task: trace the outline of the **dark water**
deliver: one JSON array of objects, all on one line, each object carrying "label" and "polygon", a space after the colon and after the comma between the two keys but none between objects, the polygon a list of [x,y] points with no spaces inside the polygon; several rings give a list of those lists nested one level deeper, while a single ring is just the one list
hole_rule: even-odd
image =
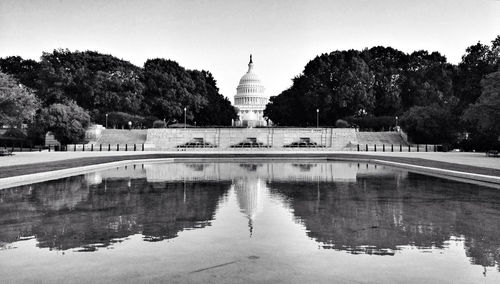
[{"label": "dark water", "polygon": [[178,163],[138,164],[47,182],[0,190],[0,280],[18,282],[188,282],[324,282],[369,283],[373,282],[500,283],[500,190],[427,176],[370,164],[300,161],[296,163]]}]

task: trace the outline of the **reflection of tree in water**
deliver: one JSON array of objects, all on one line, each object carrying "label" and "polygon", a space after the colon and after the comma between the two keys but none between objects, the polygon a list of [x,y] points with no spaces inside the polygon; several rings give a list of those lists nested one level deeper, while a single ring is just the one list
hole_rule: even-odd
[{"label": "reflection of tree in water", "polygon": [[145,179],[118,179],[108,180],[98,185],[87,186],[83,176],[78,176],[51,182],[8,189],[0,192],[0,242],[13,242],[25,236],[36,236],[39,246],[54,249],[66,249],[86,246],[91,251],[95,245],[107,246],[115,239],[123,238],[141,232],[149,242],[176,237],[180,230],[206,227],[213,218],[219,201],[231,186],[230,182],[208,183],[147,183]]},{"label": "reflection of tree in water", "polygon": [[485,266],[493,266],[500,261],[500,196],[498,190],[409,173],[407,180],[391,176],[358,176],[357,183],[303,183],[273,182],[269,184],[270,192],[285,196],[297,219],[304,224],[310,237],[321,243],[324,247],[356,253],[389,254],[399,246],[412,245],[419,247],[443,247],[445,242],[452,236],[464,236],[467,256],[471,258],[473,263]]},{"label": "reflection of tree in water", "polygon": [[184,165],[187,165],[185,166],[195,171],[203,171],[207,165],[208,164],[198,163],[189,163]]},{"label": "reflection of tree in water", "polygon": [[240,164],[239,166],[247,170],[247,171],[251,171],[252,172],[257,171],[258,168],[264,166],[261,164],[255,164],[243,163],[245,164]]},{"label": "reflection of tree in water", "polygon": [[306,164],[292,164],[292,166],[297,167],[303,172],[306,172],[312,170],[310,169],[317,166],[317,164],[312,164],[308,163]]}]

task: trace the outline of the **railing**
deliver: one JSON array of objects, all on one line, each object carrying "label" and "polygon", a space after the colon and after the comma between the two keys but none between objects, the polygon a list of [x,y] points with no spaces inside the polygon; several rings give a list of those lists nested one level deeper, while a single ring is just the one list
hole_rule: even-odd
[{"label": "railing", "polygon": [[[0,149],[6,149],[12,152],[39,152],[44,151],[53,152],[57,151],[80,152],[95,152],[128,151],[146,151],[145,144],[71,144],[58,146],[54,145],[48,146],[30,146],[22,145],[0,145]],[[340,151],[375,152],[440,152],[448,150],[443,145],[435,144],[415,144],[411,145],[395,144],[352,144]],[[236,150],[253,150],[257,149],[274,151],[278,150],[283,151],[302,151],[306,150],[311,151],[330,151],[333,149],[320,145],[313,147],[272,147],[264,145],[259,147],[242,147],[220,148],[215,145],[211,145],[211,147],[181,147],[170,149],[160,147],[148,148],[148,150],[195,151],[199,151],[208,150],[213,151]]]},{"label": "railing", "polygon": [[88,151],[92,152],[117,151],[145,151],[145,144],[69,144],[62,147],[62,151],[69,151],[76,152],[80,151],[83,152]]},{"label": "railing", "polygon": [[33,152],[50,151],[48,152],[60,151],[60,147],[58,146],[53,145],[49,146],[43,146],[37,145],[39,146],[27,145],[20,144],[18,145],[13,144],[11,145],[0,145],[0,149],[5,149],[11,152]]},{"label": "railing", "polygon": [[360,152],[364,151],[367,152],[371,151],[376,152],[440,152],[444,151],[443,145],[437,144],[415,144],[411,145],[411,144],[406,145],[398,144],[399,145],[391,144],[357,144],[356,151]]}]

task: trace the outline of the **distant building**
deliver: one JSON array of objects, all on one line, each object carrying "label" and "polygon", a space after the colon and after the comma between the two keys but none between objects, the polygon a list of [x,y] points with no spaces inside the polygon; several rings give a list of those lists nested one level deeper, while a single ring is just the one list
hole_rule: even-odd
[{"label": "distant building", "polygon": [[239,118],[235,123],[236,126],[246,126],[250,127],[261,126],[267,126],[267,123],[263,116],[263,112],[269,100],[269,99],[265,94],[265,89],[257,75],[253,71],[253,67],[254,67],[251,54],[247,72],[240,80],[237,89],[237,93],[234,98],[234,104],[237,109]]}]

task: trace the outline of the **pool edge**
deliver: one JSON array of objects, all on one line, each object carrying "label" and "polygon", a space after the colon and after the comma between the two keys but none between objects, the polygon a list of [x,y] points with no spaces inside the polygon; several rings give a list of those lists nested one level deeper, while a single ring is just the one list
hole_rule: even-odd
[{"label": "pool edge", "polygon": [[[4,178],[0,178],[0,190],[7,188],[58,179],[86,173],[97,170],[134,163],[148,163],[184,161],[193,159],[200,160],[200,158],[190,157],[174,157],[172,158],[128,159],[91,165],[37,173],[8,177]],[[500,188],[500,177],[496,176],[472,173],[468,172],[451,170],[433,167],[422,166],[406,163],[396,162],[359,156],[355,158],[345,157],[327,157],[315,156],[309,157],[305,156],[300,158],[300,160],[315,160],[338,161],[365,162],[383,165],[408,170],[419,173],[446,178],[450,178],[464,182],[468,182],[472,181],[484,183],[483,185]],[[210,157],[202,158],[202,160],[235,160],[256,159],[273,160],[277,159],[281,160],[296,159],[298,157],[271,157],[266,157]]]}]

